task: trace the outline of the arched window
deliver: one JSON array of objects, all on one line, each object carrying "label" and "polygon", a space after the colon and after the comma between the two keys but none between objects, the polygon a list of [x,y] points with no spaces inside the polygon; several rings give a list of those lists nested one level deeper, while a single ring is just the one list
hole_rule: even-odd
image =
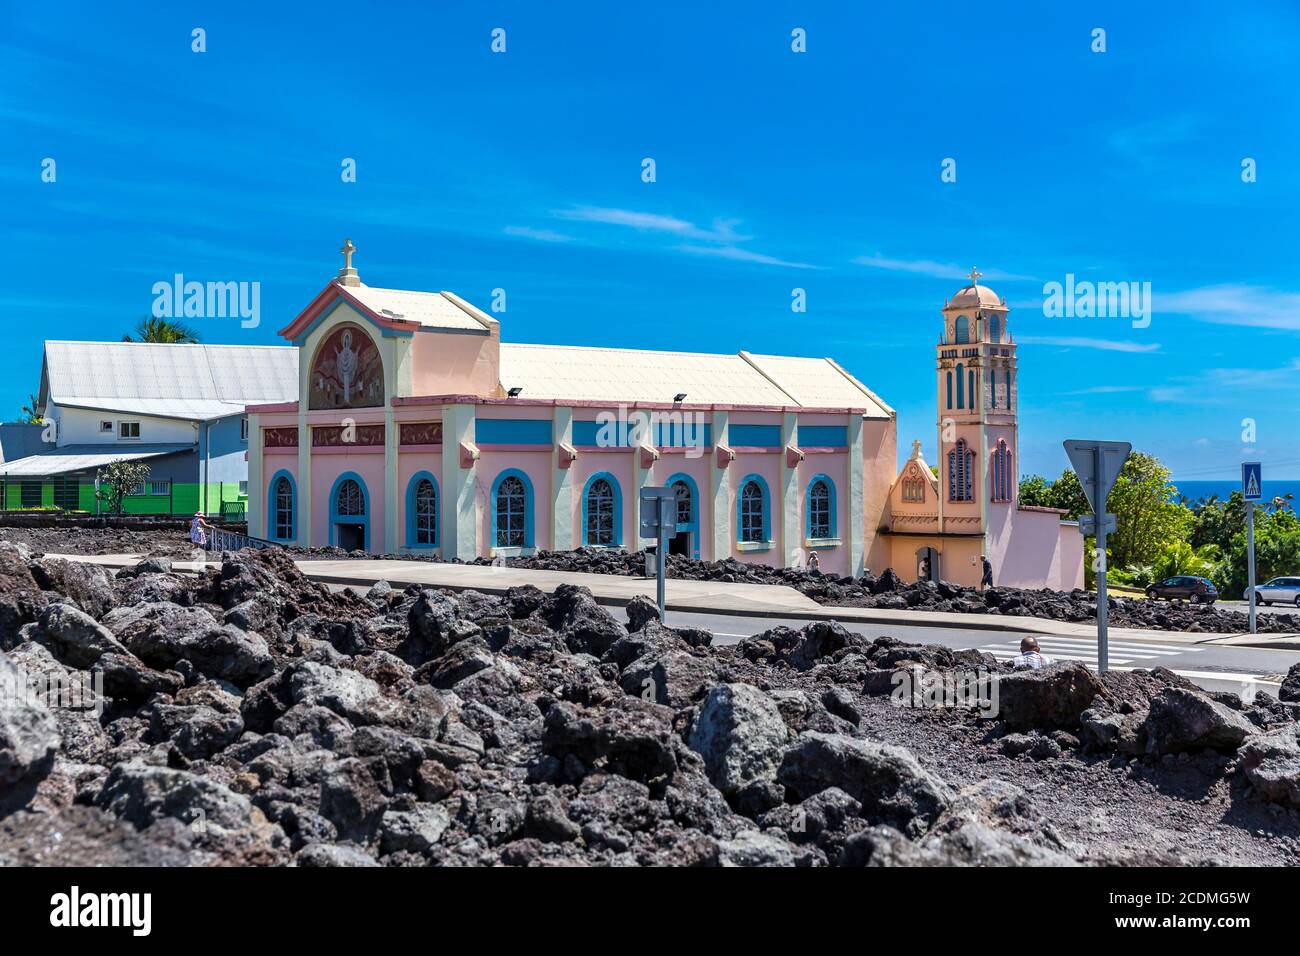
[{"label": "arched window", "polygon": [[990,341],[994,343],[1001,343],[1002,333],[1001,316],[995,312],[990,314],[988,327]]},{"label": "arched window", "polygon": [[1013,407],[1012,396],[1012,374],[1011,369],[1008,368],[1005,373],[1006,381],[1006,406],[1009,410]]},{"label": "arched window", "polygon": [[911,466],[902,481],[902,500],[906,502],[925,502],[925,480],[919,473],[915,466]]},{"label": "arched window", "polygon": [[964,389],[965,377],[963,364],[959,363],[955,367],[957,383],[957,408],[961,409],[965,408],[965,393]]},{"label": "arched window", "polygon": [[671,486],[675,494],[676,504],[676,523],[682,531],[681,525],[689,527],[693,524],[693,501],[690,487],[685,481],[677,480]]},{"label": "arched window", "polygon": [[968,344],[970,340],[969,329],[969,321],[967,317],[963,315],[956,318],[955,325],[955,340],[956,344]]},{"label": "arched window", "polygon": [[598,477],[591,481],[588,486],[585,501],[585,517],[586,545],[613,547],[617,544],[618,509],[614,487],[608,478]]},{"label": "arched window", "polygon": [[294,494],[293,481],[285,474],[280,474],[272,481],[270,525],[270,537],[276,540],[287,541],[295,538]]},{"label": "arched window", "polygon": [[762,484],[756,478],[745,481],[742,487],[739,506],[739,541],[744,542],[763,542],[767,541],[766,530],[766,493]]},{"label": "arched window", "polygon": [[528,547],[528,491],[522,479],[510,473],[499,481],[495,497],[495,547]]},{"label": "arched window", "polygon": [[997,448],[993,451],[992,472],[992,500],[999,502],[1008,502],[1012,500],[1013,492],[1013,480],[1012,456],[1005,440],[999,440]]},{"label": "arched window", "polygon": [[336,496],[336,514],[340,516],[362,516],[366,514],[365,500],[361,489],[356,480],[348,478],[339,485]]},{"label": "arched window", "polygon": [[819,476],[810,483],[808,494],[808,537],[812,539],[830,539],[835,537],[834,493],[832,484],[828,478]]},{"label": "arched window", "polygon": [[409,489],[407,501],[407,547],[435,547],[438,543],[438,494],[436,485],[431,475],[421,473],[413,477]]},{"label": "arched window", "polygon": [[975,383],[975,372],[973,368],[968,371],[969,399],[969,407],[974,410],[978,407],[976,386]]},{"label": "arched window", "polygon": [[950,369],[946,374],[946,407],[950,410],[953,406],[953,374]]},{"label": "arched window", "polygon": [[974,453],[968,450],[965,439],[959,439],[954,448],[948,455],[948,475],[949,501],[968,501],[972,499],[972,473],[974,465]]}]

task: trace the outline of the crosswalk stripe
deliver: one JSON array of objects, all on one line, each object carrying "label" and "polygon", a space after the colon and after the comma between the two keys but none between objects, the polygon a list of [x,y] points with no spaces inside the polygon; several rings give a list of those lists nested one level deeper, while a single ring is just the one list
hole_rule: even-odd
[{"label": "crosswalk stripe", "polygon": [[[1112,646],[1123,646],[1128,648],[1155,651],[1161,651],[1173,654],[1199,651],[1201,648],[1189,647],[1184,649],[1182,645],[1177,645],[1177,649],[1170,650],[1176,645],[1165,644],[1144,643],[1122,639],[1118,639],[1111,642]],[[1095,646],[1096,638],[1073,638],[1052,636],[1050,637],[1039,637],[1040,642],[1045,644]]]},{"label": "crosswalk stripe", "polygon": [[[1168,645],[1161,646],[1145,645],[1120,640],[1110,642],[1109,647],[1139,656],[1151,657],[1168,656],[1177,656],[1188,653],[1198,653],[1202,648],[1181,647],[1173,648]],[[1096,650],[1096,641],[1076,641],[1072,640],[1066,641],[1053,638],[1041,638],[1039,642],[1042,649],[1055,648],[1063,650]],[[1018,649],[1020,643],[1014,640],[989,646],[1009,647]]]},{"label": "crosswalk stripe", "polygon": [[[1053,660],[1075,660],[1095,663],[1097,659],[1096,654],[1061,653],[1047,653]],[[1002,656],[1009,660],[1019,652],[1014,653],[1002,648],[980,648],[979,650],[991,653],[995,656]],[[1110,658],[1112,663],[1126,663],[1137,658],[1127,657]]]}]

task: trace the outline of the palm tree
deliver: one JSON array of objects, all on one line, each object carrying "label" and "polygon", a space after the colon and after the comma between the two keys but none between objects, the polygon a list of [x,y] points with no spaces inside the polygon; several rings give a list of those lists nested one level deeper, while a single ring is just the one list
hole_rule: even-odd
[{"label": "palm tree", "polygon": [[173,344],[193,344],[198,342],[198,336],[195,331],[182,323],[167,319],[147,317],[140,320],[132,334],[123,335],[122,342],[131,342]]},{"label": "palm tree", "polygon": [[29,393],[29,403],[23,406],[20,413],[22,422],[30,424],[43,424],[43,419],[37,410],[38,406],[38,400],[36,396]]}]

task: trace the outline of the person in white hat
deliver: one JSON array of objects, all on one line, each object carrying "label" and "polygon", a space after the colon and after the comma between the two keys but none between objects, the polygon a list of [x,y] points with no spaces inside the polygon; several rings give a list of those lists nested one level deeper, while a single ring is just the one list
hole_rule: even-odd
[{"label": "person in white hat", "polygon": [[190,539],[193,544],[202,547],[206,545],[206,532],[213,527],[205,520],[201,511],[196,511],[191,523],[190,530]]}]

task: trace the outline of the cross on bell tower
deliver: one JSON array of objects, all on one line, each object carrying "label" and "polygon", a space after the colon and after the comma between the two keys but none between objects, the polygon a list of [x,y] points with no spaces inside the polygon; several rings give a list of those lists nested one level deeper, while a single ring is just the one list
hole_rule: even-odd
[{"label": "cross on bell tower", "polygon": [[1018,418],[1016,398],[1016,348],[1007,329],[1008,306],[989,287],[979,284],[984,274],[972,266],[966,284],[943,307],[944,324],[936,350],[936,392],[941,506],[940,517],[943,531],[988,532],[991,514],[1016,506],[1015,466],[1018,459]]},{"label": "cross on bell tower", "polygon": [[352,257],[356,249],[350,238],[347,238],[340,250],[345,260],[344,266],[339,272],[336,281],[340,284],[347,286],[357,286],[361,284],[357,270],[352,265]]}]

